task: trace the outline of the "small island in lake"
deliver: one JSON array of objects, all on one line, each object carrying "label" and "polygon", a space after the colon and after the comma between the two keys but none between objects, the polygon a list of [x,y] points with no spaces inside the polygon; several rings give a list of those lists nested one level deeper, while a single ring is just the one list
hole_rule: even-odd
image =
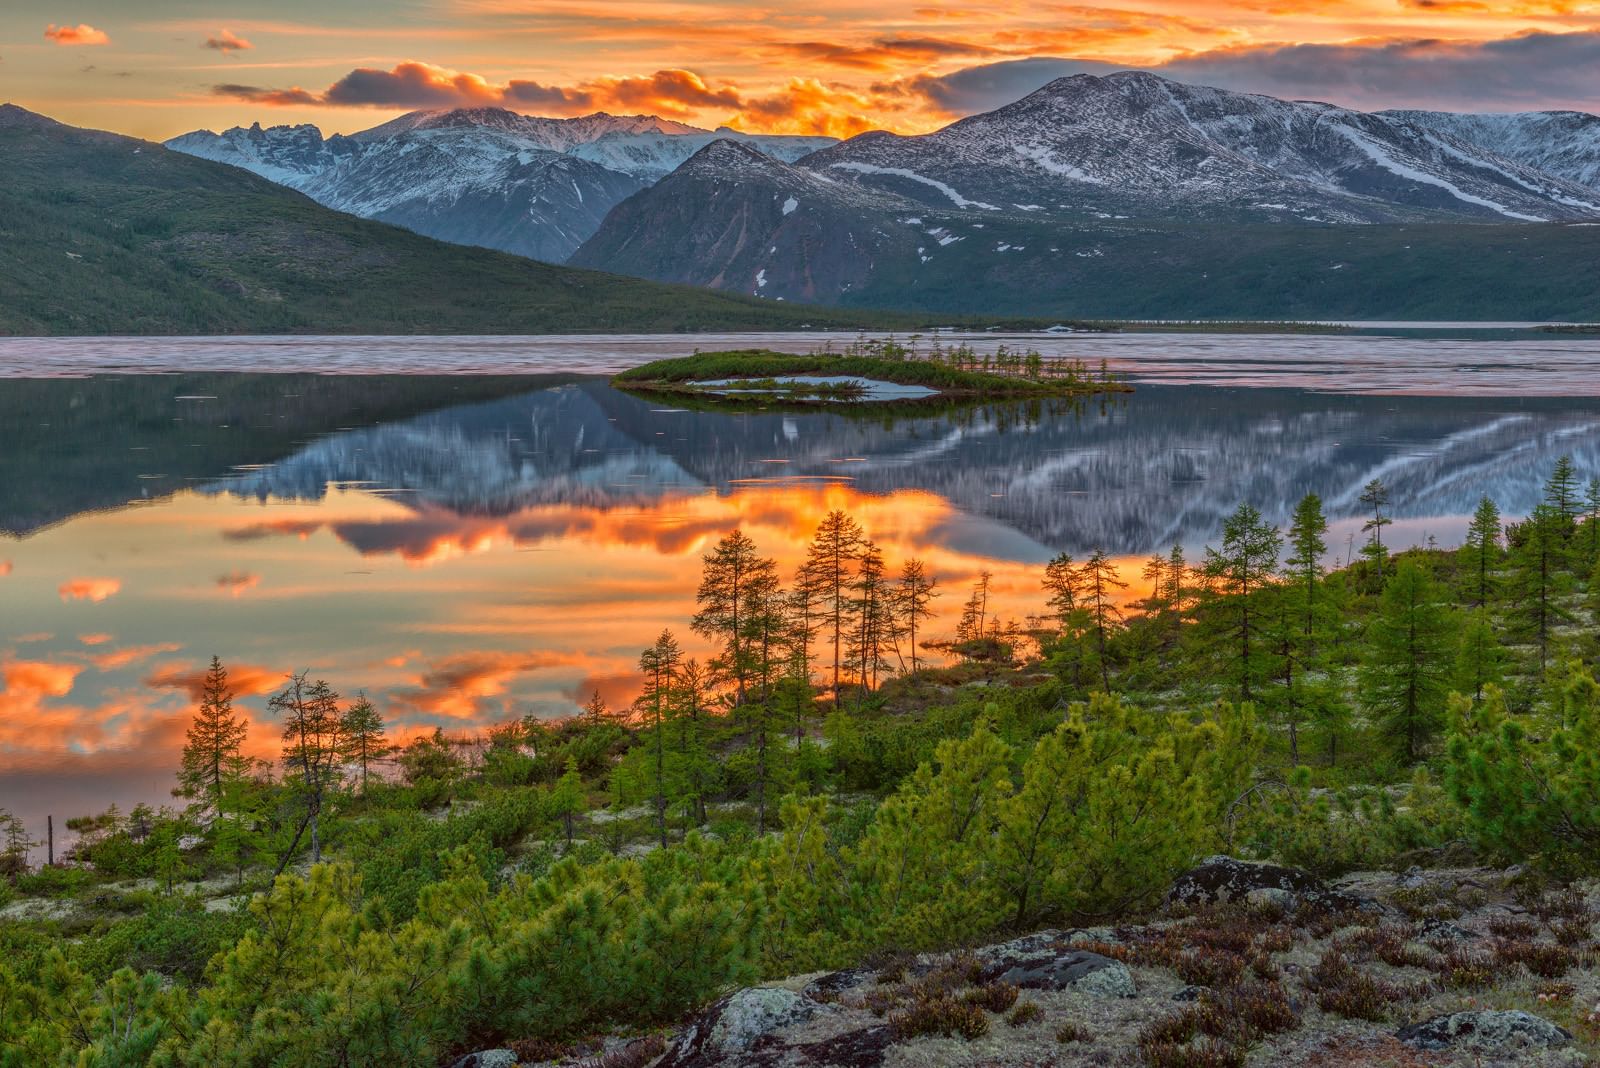
[{"label": "small island in lake", "polygon": [[1131,392],[1132,387],[1103,365],[1093,370],[1081,360],[1049,359],[1032,350],[1013,350],[1001,345],[997,352],[981,354],[966,345],[945,348],[936,344],[925,353],[891,340],[854,343],[843,354],[829,351],[795,354],[756,349],[710,352],[652,362],[613,376],[612,385],[634,392],[727,400],[775,400],[803,404],[914,402],[927,399],[1006,400]]}]

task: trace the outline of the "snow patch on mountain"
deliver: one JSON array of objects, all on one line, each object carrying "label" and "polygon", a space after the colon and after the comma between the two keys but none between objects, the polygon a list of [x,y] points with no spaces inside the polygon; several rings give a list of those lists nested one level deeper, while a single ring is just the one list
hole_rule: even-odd
[{"label": "snow patch on mountain", "polygon": [[876,174],[903,178],[923,184],[935,189],[947,196],[957,207],[972,207],[993,211],[1000,210],[996,206],[966,198],[946,183],[925,176],[904,168],[882,167],[860,162],[852,161],[830,164],[835,168],[866,174]]}]

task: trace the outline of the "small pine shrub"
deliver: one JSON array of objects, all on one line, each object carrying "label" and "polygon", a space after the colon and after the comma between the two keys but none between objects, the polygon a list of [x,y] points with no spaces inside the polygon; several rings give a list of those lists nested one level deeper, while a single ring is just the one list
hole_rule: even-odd
[{"label": "small pine shrub", "polygon": [[1030,1000],[1018,1003],[1008,1017],[1008,1022],[1011,1027],[1021,1027],[1038,1021],[1044,1017],[1044,1011],[1038,1003]]}]

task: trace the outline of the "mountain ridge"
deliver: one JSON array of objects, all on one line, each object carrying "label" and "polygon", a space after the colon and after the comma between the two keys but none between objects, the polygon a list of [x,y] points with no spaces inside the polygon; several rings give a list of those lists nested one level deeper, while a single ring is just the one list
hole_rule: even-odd
[{"label": "mountain ridge", "polygon": [[440,240],[501,250],[553,263],[562,263],[596,230],[611,207],[670,172],[697,149],[722,135],[760,143],[780,156],[799,158],[833,139],[740,134],[735,131],[708,131],[652,115],[617,116],[602,112],[566,119],[523,115],[502,107],[417,110],[356,134],[324,136],[316,126],[234,127],[221,132],[193,131],[165,142],[171,149],[245,169],[295,189],[336,210],[391,223]]},{"label": "mountain ridge", "polygon": [[545,264],[529,259],[438,242],[401,229],[330,210],[299,193],[255,175],[122,135],[74,128],[14,107],[0,112],[0,156],[8,167],[0,192],[0,335],[207,334],[254,333],[405,334],[693,331],[700,329],[793,329],[806,325],[852,327],[905,324],[898,318],[779,305]]}]

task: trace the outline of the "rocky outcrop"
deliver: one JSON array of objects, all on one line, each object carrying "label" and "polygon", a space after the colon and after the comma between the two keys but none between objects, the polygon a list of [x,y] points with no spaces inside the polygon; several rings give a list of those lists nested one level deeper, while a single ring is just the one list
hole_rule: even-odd
[{"label": "rocky outcrop", "polygon": [[803,994],[779,987],[756,987],[739,991],[718,1001],[693,1022],[669,1051],[659,1068],[690,1068],[720,1064],[752,1050],[761,1039],[782,1028],[792,1027],[828,1010],[826,1006]]},{"label": "rocky outcrop", "polygon": [[1573,1040],[1572,1034],[1565,1029],[1531,1013],[1514,1009],[1510,1011],[1466,1011],[1442,1015],[1401,1028],[1396,1034],[1397,1039],[1419,1049],[1431,1051],[1458,1050],[1495,1055],[1564,1046]]},{"label": "rocky outcrop", "polygon": [[1007,984],[1026,990],[1076,991],[1102,997],[1130,998],[1136,996],[1137,988],[1130,970],[1119,961],[1095,952],[1071,949],[1064,944],[1057,932],[1047,932],[981,950],[977,955],[983,963],[982,980]]},{"label": "rocky outcrop", "polygon": [[455,1061],[451,1068],[519,1068],[519,1059],[511,1049],[500,1048],[469,1053]]},{"label": "rocky outcrop", "polygon": [[1308,906],[1334,911],[1380,909],[1375,901],[1328,888],[1323,882],[1304,870],[1278,865],[1245,861],[1225,856],[1213,856],[1179,877],[1168,891],[1165,901],[1168,906],[1196,907],[1231,904],[1274,904],[1289,912]]}]

